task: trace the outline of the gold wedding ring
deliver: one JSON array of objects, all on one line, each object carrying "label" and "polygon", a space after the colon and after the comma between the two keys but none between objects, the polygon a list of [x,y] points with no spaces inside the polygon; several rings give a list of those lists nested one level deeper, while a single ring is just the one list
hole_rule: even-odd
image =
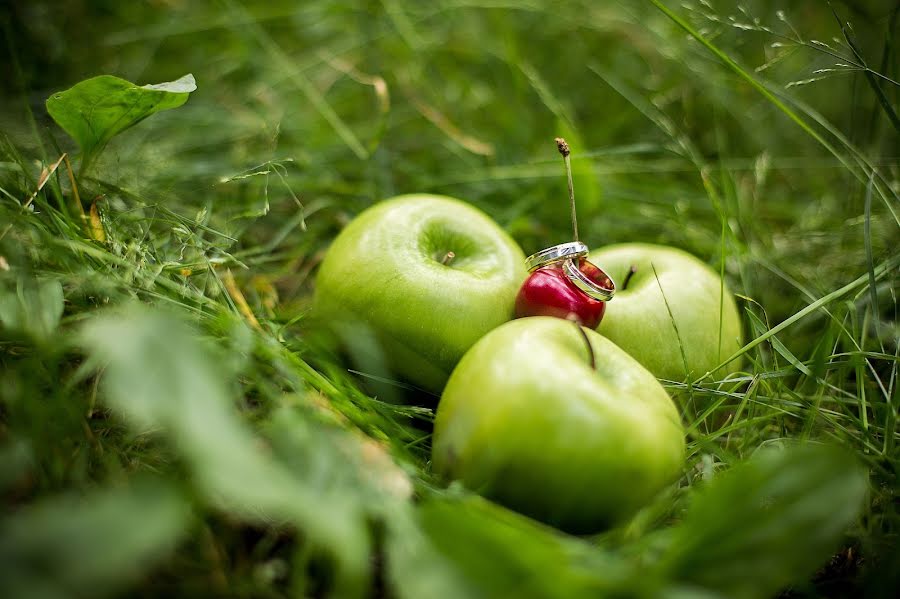
[{"label": "gold wedding ring", "polygon": [[577,264],[570,258],[566,258],[562,265],[563,271],[572,283],[580,290],[592,298],[601,301],[609,301],[614,296],[616,289],[615,281],[602,270],[598,268],[604,275],[610,283],[609,289],[601,286],[582,273]]},{"label": "gold wedding ring", "polygon": [[525,262],[528,272],[532,272],[541,267],[550,264],[572,259],[587,256],[588,252],[588,248],[584,243],[577,241],[573,241],[546,248],[529,256]]}]

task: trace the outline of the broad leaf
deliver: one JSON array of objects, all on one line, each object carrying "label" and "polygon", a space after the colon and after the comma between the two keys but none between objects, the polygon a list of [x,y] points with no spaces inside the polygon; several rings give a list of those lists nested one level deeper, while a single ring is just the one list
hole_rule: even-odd
[{"label": "broad leaf", "polygon": [[196,89],[195,79],[189,74],[175,81],[144,86],[139,86],[117,77],[106,75],[95,77],[81,82],[67,90],[53,94],[46,102],[48,113],[79,145],[83,153],[81,171],[85,170],[103,149],[111,138],[157,112],[178,107],[186,102],[190,93]]},{"label": "broad leaf", "polygon": [[481,498],[472,496],[456,497],[435,496],[423,502],[417,509],[419,524],[428,541],[417,552],[427,551],[428,563],[421,563],[417,573],[405,571],[409,563],[396,556],[404,548],[400,539],[388,544],[392,577],[399,597],[434,597],[451,595],[474,597],[529,597],[542,598],[605,597],[628,592],[633,596],[651,596],[656,581],[651,574],[636,576],[636,570],[628,563],[579,539],[568,536]]},{"label": "broad leaf", "polygon": [[102,383],[108,403],[141,434],[149,429],[162,431],[184,459],[192,474],[192,481],[209,503],[245,520],[261,523],[291,523],[304,534],[309,543],[335,561],[334,595],[348,597],[361,595],[369,581],[369,531],[361,506],[351,496],[334,493],[320,494],[321,489],[298,478],[284,463],[277,461],[239,417],[230,399],[230,392],[207,348],[198,340],[198,333],[167,314],[134,305],[118,314],[92,319],[84,329],[83,340],[93,358],[105,366]]},{"label": "broad leaf", "polygon": [[793,582],[802,581],[830,557],[848,528],[858,516],[868,489],[867,475],[851,455],[834,448],[819,445],[781,450],[767,450],[710,482],[708,487],[699,490],[682,524],[672,531],[671,543],[662,563],[668,577],[706,588],[734,598],[760,598],[773,596]]},{"label": "broad leaf", "polygon": [[95,490],[85,495],[68,495],[43,499],[5,517],[0,523],[0,578],[7,597],[40,597],[50,599],[69,597],[96,597],[112,593],[144,574],[150,565],[171,553],[190,524],[190,511],[186,502],[170,485],[156,481],[145,481],[132,487]]},{"label": "broad leaf", "polygon": [[64,298],[62,286],[57,280],[40,280],[22,276],[18,281],[15,288],[0,288],[0,328],[22,332],[39,341],[47,340],[56,330],[64,309]]}]

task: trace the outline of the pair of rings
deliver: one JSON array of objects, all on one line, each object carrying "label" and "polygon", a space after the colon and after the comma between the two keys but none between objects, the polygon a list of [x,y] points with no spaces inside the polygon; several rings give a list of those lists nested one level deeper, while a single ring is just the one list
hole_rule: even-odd
[{"label": "pair of rings", "polygon": [[541,267],[562,262],[562,270],[572,284],[591,298],[600,301],[609,301],[614,296],[616,289],[615,282],[603,270],[598,268],[610,286],[603,286],[585,275],[579,268],[580,261],[588,255],[588,247],[580,241],[574,241],[546,248],[526,258],[526,267],[529,273]]}]

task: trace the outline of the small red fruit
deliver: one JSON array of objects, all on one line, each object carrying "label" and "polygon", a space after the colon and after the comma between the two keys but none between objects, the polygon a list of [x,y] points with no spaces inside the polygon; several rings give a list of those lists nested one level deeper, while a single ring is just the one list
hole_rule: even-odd
[{"label": "small red fruit", "polygon": [[531,273],[520,289],[516,299],[515,314],[517,318],[528,316],[552,316],[574,320],[582,326],[594,329],[601,323],[605,309],[605,302],[612,298],[615,292],[615,284],[604,271],[584,258],[588,252],[588,247],[579,241],[574,193],[570,161],[570,148],[563,138],[556,138],[557,149],[565,161],[573,230],[573,241],[544,249],[528,257],[525,262]]},{"label": "small red fruit", "polygon": [[[554,316],[562,318],[575,318],[583,326],[594,329],[599,325],[604,315],[606,302],[591,298],[583,291],[575,286],[563,270],[561,263],[555,263],[540,268],[532,272],[523,284],[516,298],[515,313],[517,318],[528,316]],[[579,262],[579,271],[592,281],[605,289],[614,288],[612,281],[601,269],[583,258]]]}]

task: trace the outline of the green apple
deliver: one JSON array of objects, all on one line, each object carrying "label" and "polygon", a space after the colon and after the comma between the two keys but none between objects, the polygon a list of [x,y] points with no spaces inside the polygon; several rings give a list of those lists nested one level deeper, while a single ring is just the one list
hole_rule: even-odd
[{"label": "green apple", "polygon": [[433,436],[432,455],[434,471],[446,479],[459,480],[467,487],[520,512],[573,533],[594,533],[630,516],[681,474],[685,449],[684,432],[674,403],[654,376],[620,348],[591,329],[582,329],[591,345],[597,363],[592,368],[586,343],[575,323],[554,317],[538,316],[511,321],[486,335],[468,351],[451,375],[438,406]]},{"label": "green apple", "polygon": [[[719,274],[697,258],[681,250],[665,246],[637,243],[606,246],[589,254],[590,261],[604,269],[619,285],[616,296],[608,304],[598,331],[632,356],[659,378],[679,382],[700,377],[713,369],[742,346],[740,320],[733,295],[723,285]],[[715,373],[720,378],[739,369],[740,363],[737,359]],[[632,265],[636,269],[630,279],[628,273]]]},{"label": "green apple", "polygon": [[362,363],[384,364],[387,376],[397,376],[429,391],[439,393],[458,360],[481,336],[513,317],[515,297],[526,274],[523,253],[514,240],[483,212],[460,200],[437,195],[417,194],[387,199],[362,212],[337,236],[326,255],[317,275],[313,311],[341,336],[344,347],[368,357]]}]

